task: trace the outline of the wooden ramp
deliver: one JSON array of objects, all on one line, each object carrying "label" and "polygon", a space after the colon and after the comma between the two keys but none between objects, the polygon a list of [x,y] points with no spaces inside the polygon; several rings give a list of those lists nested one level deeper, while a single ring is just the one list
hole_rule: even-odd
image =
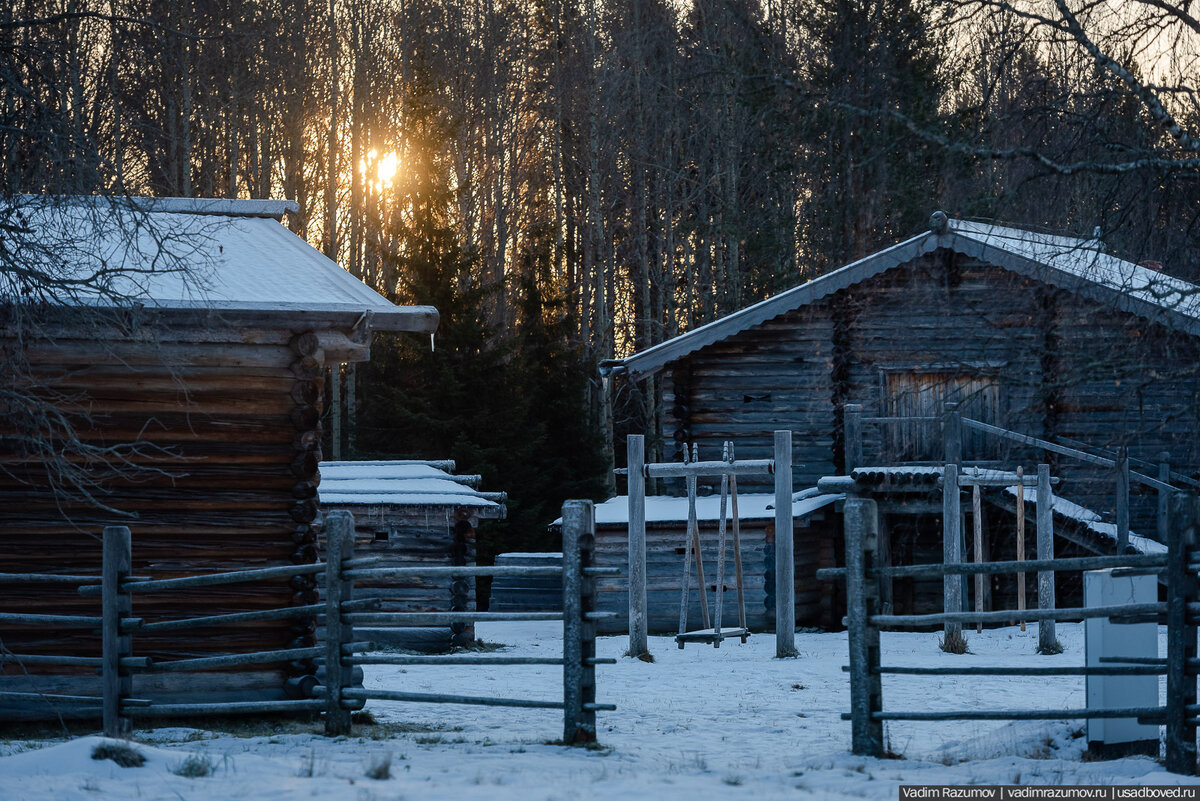
[{"label": "wooden ramp", "polygon": [[[1053,509],[1055,534],[1080,546],[1097,555],[1116,555],[1117,537],[1115,524],[1106,522],[1098,513],[1055,494]],[[999,488],[989,487],[984,490],[983,497],[992,505],[1015,514],[1017,502],[1015,488]],[[1130,553],[1166,553],[1166,546],[1130,531],[1129,540]],[[1036,514],[1035,495],[1031,488],[1025,488],[1026,519],[1033,520]]]}]

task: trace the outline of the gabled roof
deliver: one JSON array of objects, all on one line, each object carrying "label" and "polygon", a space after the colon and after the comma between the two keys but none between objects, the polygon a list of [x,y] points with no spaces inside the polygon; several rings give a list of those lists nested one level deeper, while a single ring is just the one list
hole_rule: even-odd
[{"label": "gabled roof", "polygon": [[430,507],[469,508],[482,518],[504,518],[506,509],[503,504],[505,493],[482,492],[475,488],[480,476],[460,476],[438,467],[447,463],[394,460],[379,461],[325,461],[320,464],[321,483],[318,494],[323,506]]},{"label": "gabled roof", "polygon": [[943,231],[923,233],[801,285],[617,362],[634,379],[655,373],[672,361],[911,261],[939,249],[947,249],[1118,308],[1122,310],[1200,336],[1200,287],[1104,253],[1100,242],[951,219]]},{"label": "gabled roof", "polygon": [[279,223],[279,217],[298,208],[292,201],[190,198],[127,198],[15,196],[0,208],[5,221],[21,220],[15,241],[43,272],[63,278],[60,288],[47,300],[54,303],[112,305],[138,304],[150,309],[265,313],[276,316],[315,314],[350,321],[367,319],[374,330],[434,331],[439,318],[432,306],[401,307],[393,304]]}]

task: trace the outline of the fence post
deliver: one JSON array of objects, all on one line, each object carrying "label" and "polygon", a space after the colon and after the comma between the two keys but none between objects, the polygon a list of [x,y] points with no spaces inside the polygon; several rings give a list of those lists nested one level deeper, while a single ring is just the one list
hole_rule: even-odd
[{"label": "fence post", "polygon": [[[946,565],[959,564],[962,560],[961,548],[962,538],[960,529],[962,520],[959,488],[958,483],[958,466],[953,461],[945,463],[943,479],[943,560]],[[961,576],[948,574],[943,577],[944,611],[948,613],[962,612],[962,592],[963,584]],[[962,634],[962,623],[948,622],[944,624],[944,642],[948,644],[961,638]]]},{"label": "fence post", "polygon": [[595,580],[582,569],[592,565],[595,544],[593,503],[586,500],[569,500],[562,508],[563,524],[563,671],[564,744],[571,745],[590,743],[596,741],[595,698],[595,623],[586,617],[595,607]]},{"label": "fence post", "polygon": [[352,681],[351,670],[343,665],[343,644],[353,641],[353,627],[342,619],[342,604],[353,598],[353,581],[342,577],[342,562],[353,558],[354,538],[354,523],[352,514],[344,510],[334,510],[327,514],[325,523],[326,545],[325,561],[326,625],[326,646],[325,669],[326,704],[325,732],[329,737],[351,734],[351,711],[343,705],[342,690]]},{"label": "fence post", "polygon": [[[1053,522],[1053,496],[1050,480],[1050,469],[1048,464],[1038,464],[1036,504],[1037,526],[1037,559],[1042,560],[1054,559]],[[1040,610],[1055,608],[1055,575],[1052,570],[1038,572],[1038,606]],[[1055,621],[1051,619],[1038,621],[1039,633],[1038,653],[1051,654],[1061,651],[1057,641]]]},{"label": "fence post", "polygon": [[961,464],[962,458],[962,418],[956,402],[946,402],[943,407],[943,439],[944,461],[948,463]]},{"label": "fence post", "polygon": [[644,435],[627,435],[628,527],[628,567],[629,587],[628,606],[629,628],[629,657],[642,658],[648,655],[648,636],[646,572],[645,481]]},{"label": "fence post", "polygon": [[792,487],[792,432],[788,430],[776,430],[774,434],[775,529],[775,598],[776,658],[795,656],[795,598]]},{"label": "fence post", "polygon": [[1123,445],[1119,447],[1116,462],[1116,498],[1117,554],[1124,554],[1129,541],[1130,515],[1130,473],[1128,451],[1127,447]]},{"label": "fence post", "polygon": [[873,566],[873,554],[876,545],[878,512],[875,500],[850,495],[845,501],[844,518],[847,601],[847,619],[851,688],[852,750],[855,754],[879,757],[883,755],[882,722],[872,716],[881,710],[881,680],[879,672],[879,629],[871,623],[870,617],[878,613],[878,595],[877,582],[866,575]]},{"label": "fence post", "polygon": [[843,440],[845,468],[844,473],[848,476],[852,470],[862,464],[863,452],[862,425],[862,404],[847,404],[843,408]]},{"label": "fence post", "polygon": [[[1158,541],[1164,544],[1168,542],[1169,534],[1170,492],[1160,489],[1157,493],[1157,529]],[[1167,450],[1158,454],[1158,471],[1157,476],[1160,482],[1167,484],[1171,482],[1170,467],[1170,454]]]},{"label": "fence post", "polygon": [[106,737],[129,738],[132,732],[132,721],[130,716],[122,710],[122,701],[132,695],[132,678],[126,669],[121,667],[120,659],[131,655],[131,635],[121,632],[121,619],[132,616],[131,594],[123,589],[122,582],[132,571],[130,528],[123,526],[108,526],[103,529],[102,548],[102,639],[103,729]]},{"label": "fence post", "polygon": [[1190,722],[1196,715],[1188,710],[1197,703],[1196,673],[1188,664],[1197,657],[1197,629],[1187,608],[1197,595],[1196,576],[1188,568],[1196,542],[1196,498],[1188,492],[1172,493],[1168,550],[1167,669],[1166,768],[1173,773],[1191,775],[1196,773],[1196,725]]}]

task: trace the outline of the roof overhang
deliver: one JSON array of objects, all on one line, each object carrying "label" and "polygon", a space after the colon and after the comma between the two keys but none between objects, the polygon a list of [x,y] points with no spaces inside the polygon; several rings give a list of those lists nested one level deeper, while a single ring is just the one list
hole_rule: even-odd
[{"label": "roof overhang", "polygon": [[[1200,315],[1195,307],[1200,288],[1182,280],[1155,273],[1107,255],[1093,242],[954,222],[940,233],[926,232],[622,360],[609,360],[600,366],[604,374],[624,374],[636,381],[658,372],[671,362],[787,313],[813,303],[849,287],[943,248],[1079,295],[1190,334],[1200,336]],[[1047,263],[1022,251],[1022,247],[1004,248],[998,231],[1018,242],[1022,236],[1044,247],[1052,260],[1068,255],[1070,269]],[[1112,281],[1121,268],[1129,271],[1125,283]],[[956,223],[964,230],[953,229]]]}]

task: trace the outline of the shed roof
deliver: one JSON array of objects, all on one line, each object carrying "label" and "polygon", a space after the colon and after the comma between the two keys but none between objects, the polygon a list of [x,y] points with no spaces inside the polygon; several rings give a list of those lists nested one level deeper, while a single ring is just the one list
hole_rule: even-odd
[{"label": "shed roof", "polygon": [[[685,523],[689,516],[687,497],[663,496],[646,496],[645,519],[648,524],[663,523]],[[774,519],[774,503],[775,497],[773,493],[738,493],[739,520]],[[813,488],[793,494],[793,519],[801,519],[835,502],[843,499],[845,495],[820,493]],[[595,506],[595,521],[597,525],[617,525],[624,526],[628,524],[628,496],[617,496]],[[720,495],[697,497],[696,508],[698,521],[718,521],[720,517]],[[562,525],[562,518],[558,518],[551,525]],[[731,513],[727,507],[727,516]]]},{"label": "shed roof", "polygon": [[20,234],[29,251],[42,259],[41,270],[58,271],[69,281],[87,280],[87,286],[76,286],[54,301],[83,304],[111,305],[113,298],[155,310],[207,310],[305,316],[320,314],[351,323],[365,318],[375,330],[434,331],[438,322],[437,310],[427,306],[397,307],[278,222],[284,213],[298,209],[293,201],[231,199],[55,197],[25,195],[13,198],[2,212],[25,221]]},{"label": "shed roof", "polygon": [[482,517],[504,517],[504,493],[488,493],[477,490],[471,484],[476,483],[477,476],[456,476],[431,464],[408,461],[327,461],[320,464],[321,482],[319,493],[322,505],[360,505],[406,507],[466,507],[475,510]]},{"label": "shed roof", "polygon": [[811,303],[939,249],[947,249],[1119,308],[1119,309],[1200,336],[1200,286],[1106,254],[1100,241],[1051,235],[1002,226],[952,219],[942,232],[925,232],[829,273],[617,362],[634,378],[655,373],[674,360]]}]

